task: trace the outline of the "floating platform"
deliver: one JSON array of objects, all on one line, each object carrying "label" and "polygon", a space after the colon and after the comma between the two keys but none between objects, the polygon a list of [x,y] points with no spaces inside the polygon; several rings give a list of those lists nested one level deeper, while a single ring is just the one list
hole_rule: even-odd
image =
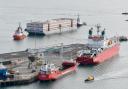
[{"label": "floating platform", "polygon": [[[28,68],[29,61],[28,59],[31,54],[35,54],[42,53],[44,54],[44,58],[41,59],[44,63],[44,59],[46,59],[49,63],[53,63],[57,66],[60,67],[63,61],[66,60],[74,59],[76,56],[78,50],[84,49],[86,45],[84,44],[69,44],[71,45],[56,46],[44,48],[36,49],[28,49],[24,51],[13,52],[0,54],[1,63],[3,63],[8,69],[9,70],[11,69],[15,71],[19,71],[18,74],[14,74],[16,75],[12,78],[8,78],[5,80],[0,80],[0,86],[4,86],[21,85],[28,84],[33,82],[37,80],[37,76],[39,72],[40,68],[41,65],[37,65],[36,72],[32,72],[32,71],[33,70]],[[63,54],[62,52],[63,49]]]},{"label": "floating platform", "polygon": [[70,18],[56,18],[58,19],[53,19],[42,22],[31,22],[26,24],[26,27],[25,32],[26,30],[29,34],[30,35],[44,35],[54,33],[60,32],[60,33],[66,30],[72,30],[77,28],[77,23],[76,19]]}]

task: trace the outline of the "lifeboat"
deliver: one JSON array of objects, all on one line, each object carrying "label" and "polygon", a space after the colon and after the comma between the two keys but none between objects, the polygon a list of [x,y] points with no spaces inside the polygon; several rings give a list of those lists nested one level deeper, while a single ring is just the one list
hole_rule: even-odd
[{"label": "lifeboat", "polygon": [[15,32],[13,36],[13,39],[16,40],[24,40],[22,39],[26,38],[26,34],[25,36],[20,25],[19,26]]},{"label": "lifeboat", "polygon": [[90,75],[86,78],[88,79],[85,79],[85,83],[86,81],[90,81],[94,80],[94,76]]}]

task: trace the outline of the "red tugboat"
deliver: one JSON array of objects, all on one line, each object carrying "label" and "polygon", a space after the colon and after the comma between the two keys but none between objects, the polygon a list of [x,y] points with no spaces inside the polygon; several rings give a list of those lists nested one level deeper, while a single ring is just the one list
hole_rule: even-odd
[{"label": "red tugboat", "polygon": [[107,60],[116,55],[118,55],[119,51],[120,45],[118,37],[106,38],[105,38],[104,34],[105,36],[105,28],[101,33],[101,35],[99,34],[100,30],[100,25],[97,25],[97,35],[92,35],[92,31],[93,29],[92,27],[89,31],[88,42],[86,45],[88,45],[82,50],[78,51],[76,61],[77,62],[84,65],[89,64],[98,64],[105,61],[106,60]]},{"label": "red tugboat", "polygon": [[15,32],[13,36],[14,40],[21,40],[25,38],[27,36],[25,35],[24,35],[21,27],[19,23],[19,26]]},{"label": "red tugboat", "polygon": [[38,75],[38,80],[43,81],[55,80],[58,79],[58,78],[63,76],[74,71],[76,71],[77,65],[77,63],[76,62],[66,61],[62,63],[62,67],[57,67],[53,64],[46,64],[42,65],[42,66]]}]

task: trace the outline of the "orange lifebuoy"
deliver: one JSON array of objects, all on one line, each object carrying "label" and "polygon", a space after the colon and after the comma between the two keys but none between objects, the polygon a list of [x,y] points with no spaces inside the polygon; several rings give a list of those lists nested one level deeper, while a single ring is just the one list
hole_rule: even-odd
[{"label": "orange lifebuoy", "polygon": [[108,43],[108,45],[111,45],[112,44],[112,40],[111,39]]}]

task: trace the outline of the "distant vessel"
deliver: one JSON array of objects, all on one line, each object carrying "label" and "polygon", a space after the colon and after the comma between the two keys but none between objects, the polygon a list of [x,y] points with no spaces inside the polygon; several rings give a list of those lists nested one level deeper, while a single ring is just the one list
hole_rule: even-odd
[{"label": "distant vessel", "polygon": [[128,15],[128,12],[124,12],[121,14],[125,15]]},{"label": "distant vessel", "polygon": [[42,65],[42,66],[39,73],[38,78],[38,80],[42,81],[55,80],[63,76],[76,70],[77,66],[78,65],[74,62],[68,61],[66,61],[62,63],[62,67],[57,67],[53,64],[47,64],[49,63]]},{"label": "distant vessel", "polygon": [[76,61],[77,62],[81,64],[97,64],[109,59],[114,56],[118,54],[119,52],[119,50],[120,46],[118,37],[106,38],[105,39],[105,35],[104,37],[105,33],[103,30],[100,36],[99,32],[100,28],[100,27],[101,26],[97,25],[97,35],[92,35],[92,29],[89,30],[88,42],[86,47],[83,49],[79,51],[78,50]]},{"label": "distant vessel", "polygon": [[78,28],[84,25],[88,25],[84,22],[82,23],[80,19],[80,15],[78,13],[77,22],[77,28]]},{"label": "distant vessel", "polygon": [[79,27],[83,24],[80,24],[80,19],[78,16],[77,20],[72,18],[60,18],[56,19],[48,20],[44,22],[33,22],[27,23],[27,25],[25,31],[26,31],[30,34],[28,35],[44,35],[52,33],[58,33],[59,32],[60,33],[64,31],[69,31],[70,30],[77,29],[77,27]]},{"label": "distant vessel", "polygon": [[19,26],[15,32],[13,36],[14,40],[21,40],[25,38],[27,36],[25,35],[24,34],[20,25],[19,23]]},{"label": "distant vessel", "polygon": [[119,40],[120,42],[127,41],[128,41],[128,37],[124,36],[119,36]]}]

